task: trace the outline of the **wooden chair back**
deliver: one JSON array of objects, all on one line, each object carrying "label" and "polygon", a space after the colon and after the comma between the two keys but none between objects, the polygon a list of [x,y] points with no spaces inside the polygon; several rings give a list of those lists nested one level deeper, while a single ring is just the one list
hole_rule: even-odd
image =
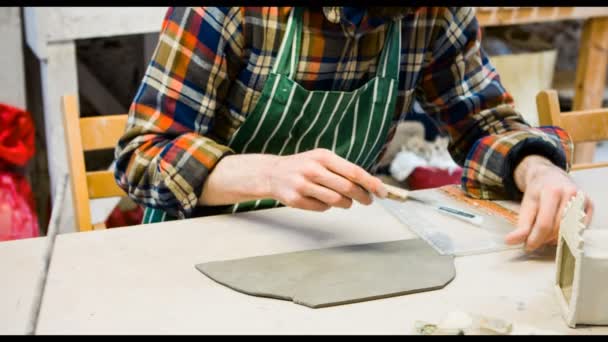
[{"label": "wooden chair back", "polygon": [[67,95],[62,97],[62,108],[70,176],[73,198],[73,206],[79,231],[87,231],[95,229],[105,229],[104,223],[92,224],[90,209],[90,199],[114,197],[121,197],[127,194],[115,183],[113,172],[108,170],[100,171],[86,171],[83,152],[114,148],[124,132],[127,121],[127,114],[90,117],[80,118],[78,107],[78,101],[76,95]]},{"label": "wooden chair back", "polygon": [[[602,108],[590,110],[584,110],[565,112],[561,112],[559,104],[558,93],[554,90],[543,90],[537,95],[536,100],[540,126],[548,125],[557,126],[567,131],[574,143],[585,142],[592,142],[604,140],[608,140],[608,108]],[[597,163],[575,164],[572,167],[573,170],[608,166],[608,162]]]}]

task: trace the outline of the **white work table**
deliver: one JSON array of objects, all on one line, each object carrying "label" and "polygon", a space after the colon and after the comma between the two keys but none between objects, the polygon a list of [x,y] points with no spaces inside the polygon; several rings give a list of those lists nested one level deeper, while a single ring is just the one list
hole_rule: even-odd
[{"label": "white work table", "polygon": [[[251,296],[236,292],[211,280],[195,269],[196,263],[352,244],[386,241],[415,237],[377,203],[369,207],[357,206],[349,210],[333,209],[324,213],[316,213],[287,208],[280,208],[243,214],[218,216],[93,232],[64,234],[57,237],[37,328],[37,334],[332,334],[411,334],[416,320],[436,322],[449,311],[463,311],[497,317],[514,323],[514,333],[608,333],[608,327],[594,327],[568,328],[561,317],[553,286],[554,272],[553,254],[530,256],[519,250],[513,250],[455,258],[456,276],[444,289],[347,305],[318,309],[313,309],[285,301]],[[605,178],[607,170],[599,169],[577,173],[575,177],[588,192],[598,194],[607,187],[597,180]]]},{"label": "white work table", "polygon": [[[442,290],[317,310],[282,301],[253,297],[237,293],[213,282],[194,269],[194,264],[206,261],[324,247],[353,243],[362,243],[413,237],[401,224],[376,205],[316,214],[285,208],[241,215],[197,219],[89,233],[59,235],[39,322],[38,333],[375,333],[409,333],[414,320],[436,320],[448,311],[459,310],[482,313],[510,320],[519,328],[522,324],[549,332],[572,333],[608,333],[607,327],[568,329],[561,319],[551,288],[554,266],[550,255],[544,258],[527,257],[519,250],[456,258],[456,279]],[[0,334],[24,334],[34,316],[32,311],[37,292],[38,279],[42,276],[45,237],[0,243],[0,272],[5,275],[0,283]],[[594,225],[604,229],[607,221],[606,198],[606,168],[573,173],[574,178],[596,201]]]},{"label": "white work table", "polygon": [[26,334],[34,320],[34,303],[40,291],[40,280],[44,272],[44,261],[43,256],[46,244],[46,238],[32,238],[21,240],[0,242],[0,272],[1,276],[0,287],[0,335]]}]

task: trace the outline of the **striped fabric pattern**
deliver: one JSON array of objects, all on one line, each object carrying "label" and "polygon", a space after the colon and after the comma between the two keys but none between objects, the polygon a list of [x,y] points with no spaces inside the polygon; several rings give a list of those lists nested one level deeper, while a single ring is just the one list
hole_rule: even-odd
[{"label": "striped fabric pattern", "polygon": [[[230,148],[241,153],[268,153],[278,155],[289,155],[317,148],[330,149],[340,156],[356,164],[368,169],[373,165],[387,136],[389,125],[395,109],[396,82],[398,78],[400,61],[401,21],[392,23],[387,37],[388,41],[382,51],[377,70],[377,75],[362,87],[350,92],[306,90],[293,80],[297,66],[302,27],[302,7],[291,13],[287,26],[287,32],[279,50],[276,62],[254,110],[231,138],[229,144]],[[277,201],[270,199],[244,202],[233,205],[232,212],[269,208],[279,206]]]},{"label": "striped fabric pattern", "polygon": [[[162,209],[177,217],[189,217],[197,205],[206,176],[223,156],[235,152],[227,146],[231,138],[254,108],[276,58],[291,7],[195,7],[191,8],[170,8],[163,22],[158,45],[130,109],[128,126],[116,149],[116,181],[134,200],[145,206]],[[415,98],[451,139],[449,148],[455,160],[466,168],[462,184],[469,194],[485,198],[505,195],[504,171],[512,147],[528,139],[538,139],[569,159],[572,145],[565,133],[558,128],[531,129],[513,107],[512,98],[501,85],[499,77],[480,47],[480,30],[471,8],[419,8],[402,19],[401,63],[397,91],[397,105],[383,149],[390,140],[396,124],[407,116]],[[326,20],[322,7],[305,9],[301,51],[294,78],[304,89],[328,91],[353,91],[371,79],[375,74],[387,27],[382,20],[369,18],[365,14],[357,26],[348,17],[334,18],[339,24]],[[369,159],[365,166],[373,171],[376,160]],[[314,119],[302,115],[301,122]]]}]

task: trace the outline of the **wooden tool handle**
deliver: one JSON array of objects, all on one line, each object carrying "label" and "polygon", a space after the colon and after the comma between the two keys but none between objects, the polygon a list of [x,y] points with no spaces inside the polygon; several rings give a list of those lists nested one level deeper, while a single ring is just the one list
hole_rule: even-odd
[{"label": "wooden tool handle", "polygon": [[400,201],[405,201],[408,199],[409,195],[409,191],[405,189],[383,183],[386,189],[387,189],[388,194],[387,198]]}]

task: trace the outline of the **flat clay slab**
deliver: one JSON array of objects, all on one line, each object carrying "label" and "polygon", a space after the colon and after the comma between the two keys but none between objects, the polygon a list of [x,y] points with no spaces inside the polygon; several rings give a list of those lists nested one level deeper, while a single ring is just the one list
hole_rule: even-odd
[{"label": "flat clay slab", "polygon": [[232,289],[250,295],[287,300],[313,308],[318,308],[371,300],[439,289],[448,284],[455,276],[453,256],[441,256],[429,245],[421,239],[403,240],[346,246],[246,258],[242,259],[209,262],[196,265],[197,269],[213,280]]}]

